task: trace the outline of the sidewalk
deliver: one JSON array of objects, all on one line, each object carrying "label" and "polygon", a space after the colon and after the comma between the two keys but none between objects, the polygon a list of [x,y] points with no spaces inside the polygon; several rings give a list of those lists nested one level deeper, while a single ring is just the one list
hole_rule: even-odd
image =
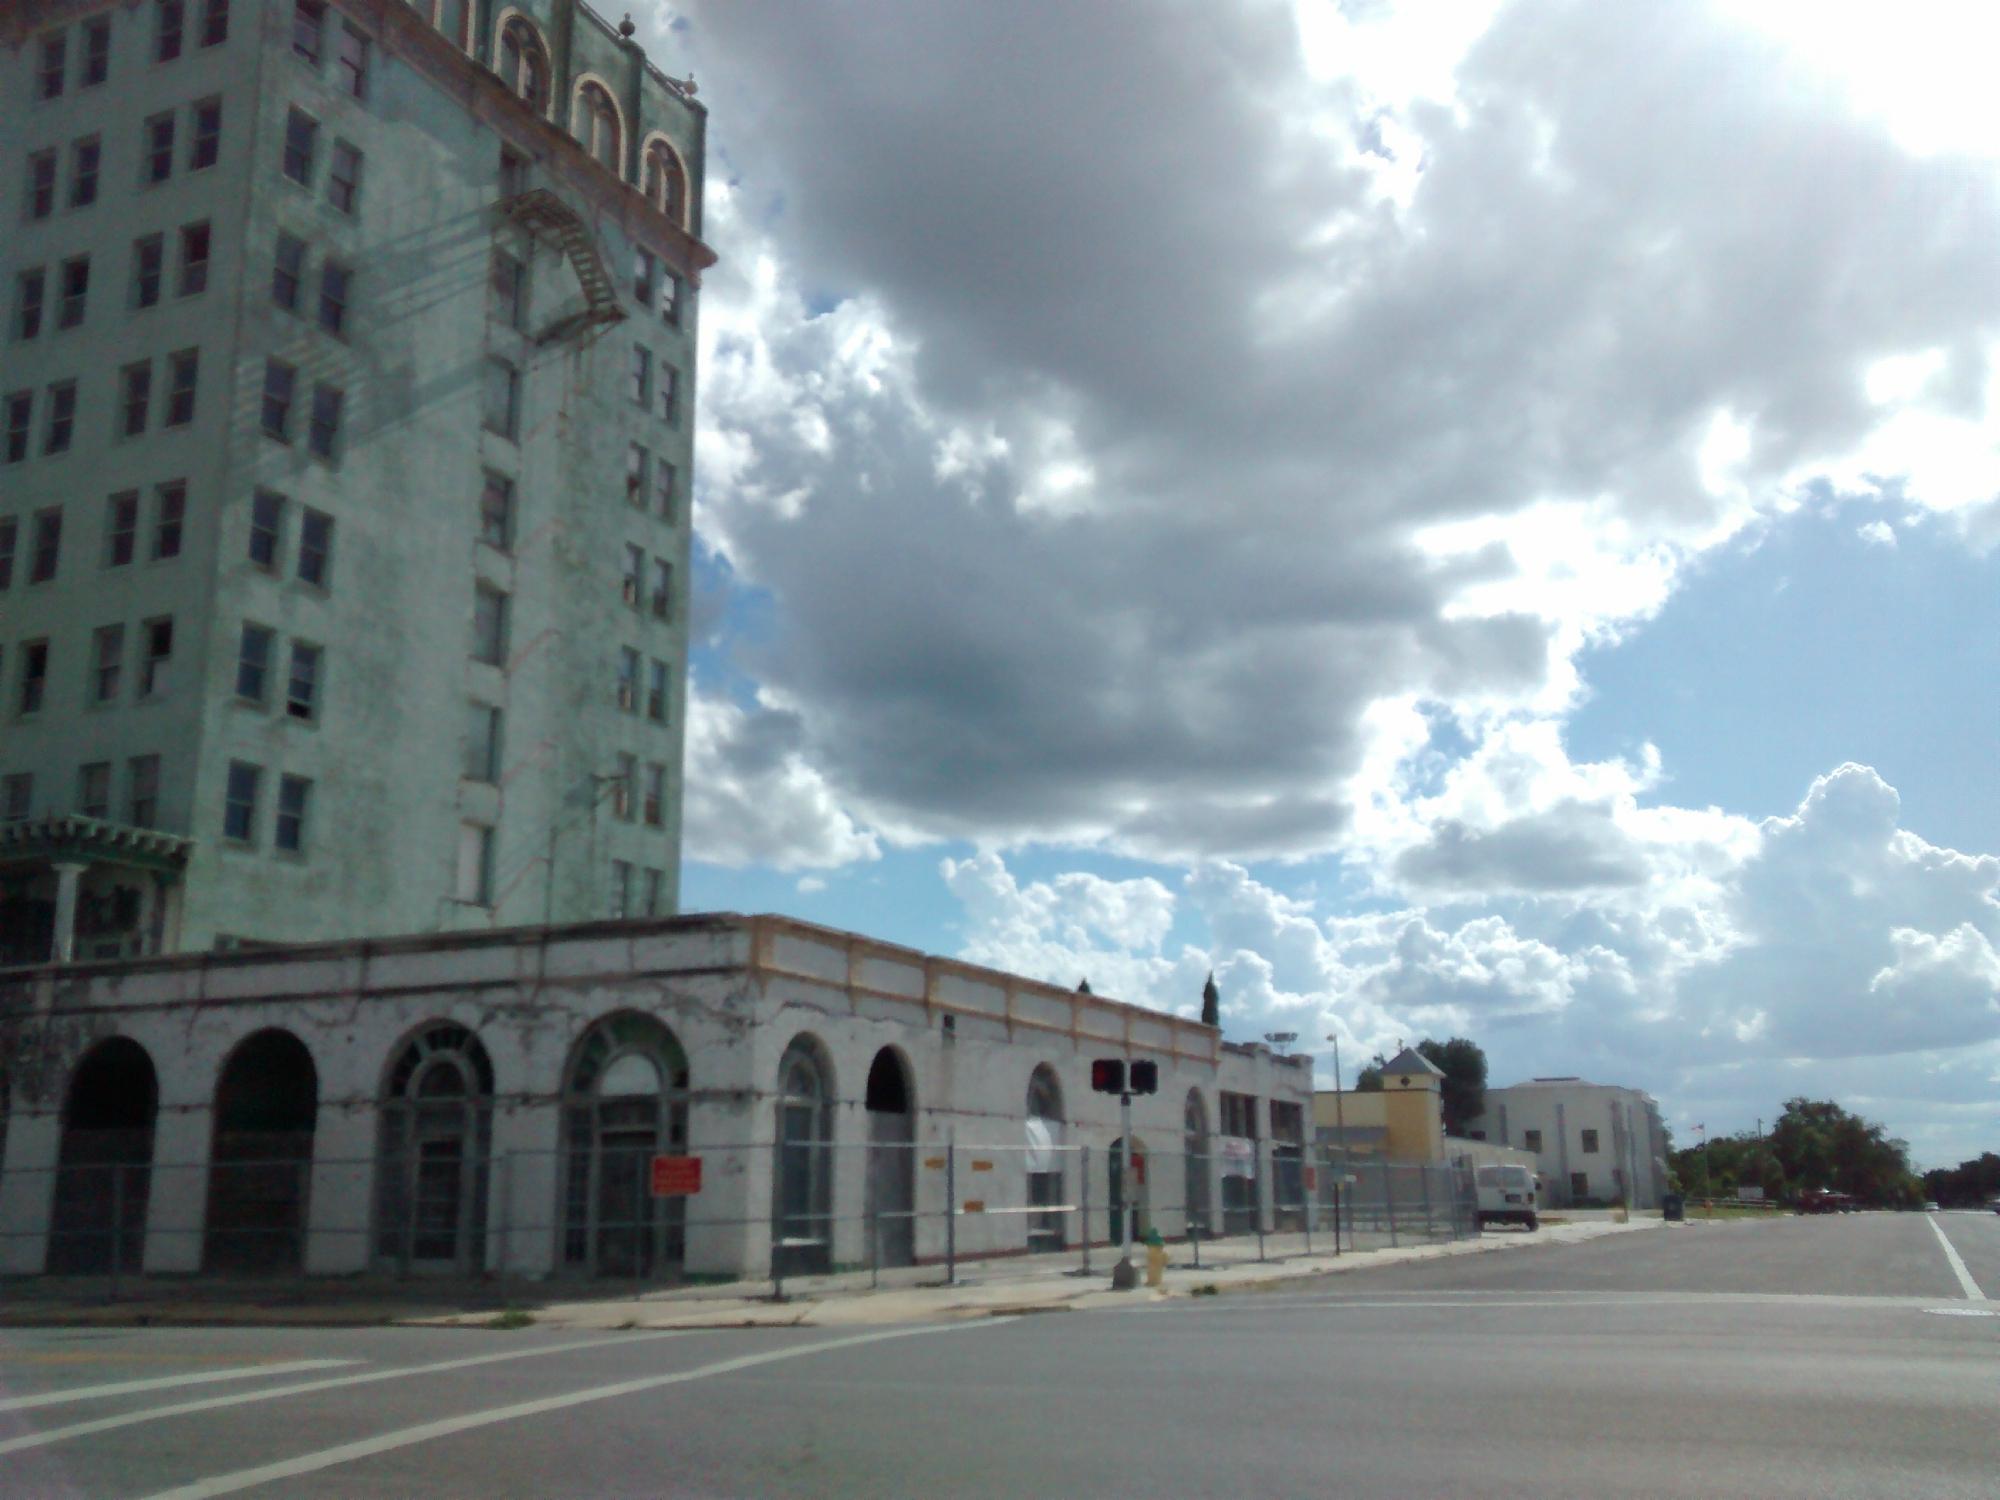
[{"label": "sidewalk", "polygon": [[570,1297],[571,1288],[533,1282],[507,1292],[439,1287],[433,1295],[402,1285],[392,1292],[339,1284],[286,1289],[142,1286],[131,1299],[113,1302],[46,1291],[8,1298],[0,1306],[0,1326],[406,1326],[488,1328],[496,1324],[588,1330],[854,1326],[1122,1307],[1168,1298],[1262,1290],[1309,1278],[1417,1261],[1556,1246],[1662,1227],[1659,1215],[1635,1215],[1625,1224],[1606,1214],[1544,1226],[1538,1233],[1496,1232],[1461,1241],[1194,1267],[1176,1244],[1161,1289],[1109,1290],[1114,1251],[1101,1252],[1089,1277],[1016,1260],[962,1263],[956,1284],[938,1284],[943,1268],[930,1266],[897,1273],[900,1284],[871,1289],[864,1274],[804,1279],[788,1284],[786,1301],[773,1301],[766,1283],[667,1289],[630,1296]]}]

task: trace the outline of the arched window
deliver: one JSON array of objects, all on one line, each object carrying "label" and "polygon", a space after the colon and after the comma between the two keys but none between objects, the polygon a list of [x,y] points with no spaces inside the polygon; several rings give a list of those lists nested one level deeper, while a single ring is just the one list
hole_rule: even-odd
[{"label": "arched window", "polygon": [[572,132],[593,158],[622,177],[621,137],[618,110],[608,91],[595,81],[586,80],[578,86]]},{"label": "arched window", "polygon": [[649,203],[678,225],[686,228],[687,174],[679,156],[665,139],[656,137],[647,146],[644,165],[644,191]]},{"label": "arched window", "polygon": [[493,1072],[485,1049],[468,1029],[450,1022],[422,1028],[397,1054],[385,1083],[379,1114],[377,1255],[400,1270],[431,1268],[475,1272],[483,1268]]},{"label": "arched window", "polygon": [[787,1048],[779,1064],[776,1130],[779,1147],[773,1206],[773,1257],[783,1275],[825,1272],[832,1262],[833,1087],[831,1066],[816,1038],[801,1034]]},{"label": "arched window", "polygon": [[111,1270],[138,1271],[142,1263],[158,1090],[154,1067],[144,1047],[127,1037],[111,1037],[94,1045],[72,1073],[63,1111],[47,1268],[52,1273],[100,1273]]},{"label": "arched window", "polygon": [[509,18],[502,31],[499,52],[499,72],[510,91],[538,114],[545,113],[547,106],[549,71],[547,52],[533,26],[522,17]]},{"label": "arched window", "polygon": [[905,1060],[894,1047],[884,1046],[877,1052],[869,1071],[864,1099],[869,1138],[867,1206],[872,1264],[892,1266],[912,1265],[915,1259],[915,1220],[916,1152],[914,1094]]},{"label": "arched window", "polygon": [[650,1197],[649,1172],[651,1156],[686,1152],[689,1074],[685,1053],[671,1031],[654,1017],[635,1012],[618,1012],[595,1023],[575,1048],[565,1082],[564,1118],[565,1164],[563,1259],[568,1266],[595,1274],[640,1277],[676,1274],[685,1256],[685,1199]]},{"label": "arched window", "polygon": [[318,1097],[317,1071],[307,1046],[290,1032],[274,1028],[254,1033],[232,1052],[217,1085],[205,1236],[205,1269],[270,1273],[298,1268],[303,1264]]},{"label": "arched window", "polygon": [[1059,1206],[1064,1204],[1062,1147],[1064,1135],[1061,1088],[1053,1069],[1042,1063],[1032,1073],[1026,1097],[1026,1188],[1028,1205],[1045,1210],[1028,1215],[1027,1240],[1030,1251],[1057,1251],[1066,1243],[1065,1221]]}]

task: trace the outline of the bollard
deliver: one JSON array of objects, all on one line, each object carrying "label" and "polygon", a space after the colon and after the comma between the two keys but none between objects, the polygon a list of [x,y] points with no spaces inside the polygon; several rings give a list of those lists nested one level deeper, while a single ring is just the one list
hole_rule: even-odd
[{"label": "bollard", "polygon": [[947,1275],[946,1285],[956,1285],[955,1267],[956,1263],[956,1224],[958,1209],[955,1173],[955,1128],[948,1133],[946,1157],[947,1215],[947,1241],[946,1245]]}]

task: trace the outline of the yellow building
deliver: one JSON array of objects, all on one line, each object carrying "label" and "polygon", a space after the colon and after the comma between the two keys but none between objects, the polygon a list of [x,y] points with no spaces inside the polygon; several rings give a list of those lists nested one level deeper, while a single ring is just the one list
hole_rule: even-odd
[{"label": "yellow building", "polygon": [[1421,1162],[1445,1160],[1440,1069],[1413,1048],[1406,1048],[1386,1064],[1380,1091],[1316,1091],[1314,1098],[1316,1137],[1320,1143],[1342,1147],[1352,1154],[1382,1155],[1391,1160]]}]

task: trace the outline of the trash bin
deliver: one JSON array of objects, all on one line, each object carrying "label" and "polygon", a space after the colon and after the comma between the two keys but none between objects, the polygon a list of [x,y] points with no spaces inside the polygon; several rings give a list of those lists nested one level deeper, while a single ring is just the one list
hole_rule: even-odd
[{"label": "trash bin", "polygon": [[1664,1221],[1685,1221],[1685,1201],[1682,1195],[1675,1193],[1669,1193],[1662,1196],[1662,1214]]}]

